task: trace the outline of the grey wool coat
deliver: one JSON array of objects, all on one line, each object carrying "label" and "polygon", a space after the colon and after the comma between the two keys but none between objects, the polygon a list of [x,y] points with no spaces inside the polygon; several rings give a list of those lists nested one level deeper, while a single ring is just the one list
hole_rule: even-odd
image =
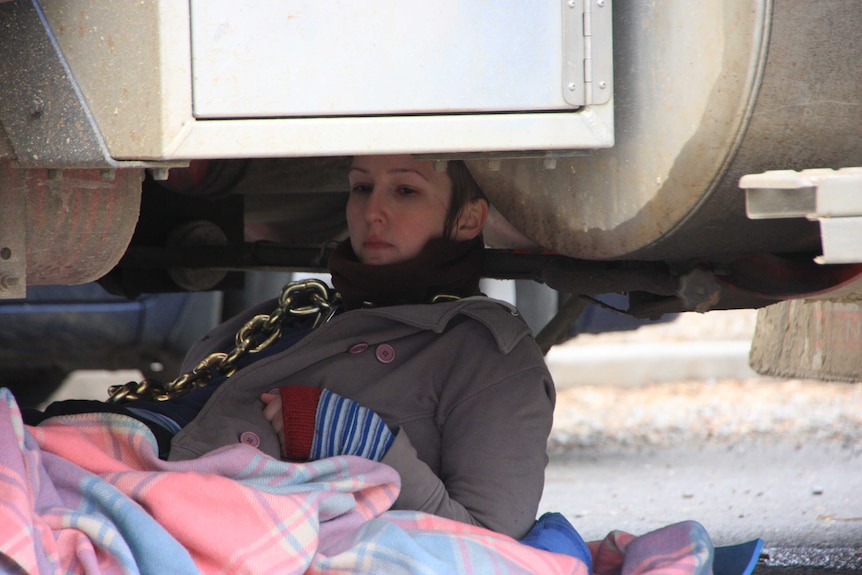
[{"label": "grey wool coat", "polygon": [[[395,440],[382,461],[399,472],[403,484],[394,508],[418,510],[485,527],[518,538],[524,535],[534,522],[543,489],[547,439],[551,428],[555,397],[554,386],[542,354],[516,309],[503,302],[480,296],[447,302],[362,309],[344,312],[319,327],[290,348],[242,368],[219,387],[195,419],[172,439],[170,460],[191,459],[219,447],[236,443],[250,433],[259,438],[259,448],[273,457],[280,457],[279,439],[262,413],[261,393],[286,385],[319,386],[351,399],[376,412],[395,433]],[[252,314],[273,309],[273,300],[216,328],[190,350],[184,368],[191,367],[210,352],[229,349],[236,331]]]}]

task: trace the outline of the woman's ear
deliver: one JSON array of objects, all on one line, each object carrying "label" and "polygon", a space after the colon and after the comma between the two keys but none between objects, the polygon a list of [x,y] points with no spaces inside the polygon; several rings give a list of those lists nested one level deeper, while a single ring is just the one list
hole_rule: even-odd
[{"label": "woman's ear", "polygon": [[460,241],[471,240],[480,234],[488,216],[488,204],[486,200],[482,199],[474,199],[464,204],[457,219],[453,238]]}]

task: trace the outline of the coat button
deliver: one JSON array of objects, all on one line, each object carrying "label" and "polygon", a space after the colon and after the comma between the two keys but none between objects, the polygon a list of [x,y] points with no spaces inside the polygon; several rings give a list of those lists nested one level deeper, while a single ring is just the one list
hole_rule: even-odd
[{"label": "coat button", "polygon": [[395,350],[391,345],[387,344],[380,344],[376,349],[375,354],[377,359],[382,363],[387,364],[392,362],[395,358]]},{"label": "coat button", "polygon": [[348,352],[352,354],[358,354],[363,352],[369,348],[367,343],[362,342],[354,344],[349,347]]},{"label": "coat button", "polygon": [[256,433],[249,431],[244,431],[240,436],[240,442],[244,444],[248,445],[252,447],[259,447],[260,443],[260,439]]}]

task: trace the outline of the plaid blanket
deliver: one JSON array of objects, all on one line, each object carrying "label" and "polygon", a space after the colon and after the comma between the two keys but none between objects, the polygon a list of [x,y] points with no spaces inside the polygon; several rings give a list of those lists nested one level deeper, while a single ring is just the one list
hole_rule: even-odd
[{"label": "plaid blanket", "polygon": [[[4,573],[170,574],[197,573],[430,573],[527,573],[587,575],[588,567],[576,558],[533,548],[491,531],[422,513],[388,511],[400,488],[397,473],[385,465],[354,457],[336,457],[304,464],[283,463],[241,443],[190,461],[169,462],[158,459],[156,442],[144,424],[118,414],[81,414],[50,419],[36,428],[24,425],[11,393],[0,388],[0,570]],[[643,539],[616,532],[592,546],[595,573],[618,573],[630,556],[626,571],[648,574],[669,573],[689,575],[709,572],[712,550],[705,532],[673,526],[651,545]]]}]

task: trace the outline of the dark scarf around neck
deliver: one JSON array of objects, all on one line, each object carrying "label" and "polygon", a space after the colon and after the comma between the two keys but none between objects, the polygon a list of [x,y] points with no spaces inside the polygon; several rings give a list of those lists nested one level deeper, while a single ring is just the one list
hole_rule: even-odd
[{"label": "dark scarf around neck", "polygon": [[413,259],[395,264],[377,265],[362,264],[357,258],[348,239],[340,243],[330,257],[329,266],[334,288],[340,293],[346,309],[356,309],[364,305],[383,306],[403,304],[430,303],[433,296],[444,295],[467,297],[479,294],[479,283],[484,252],[484,243],[481,235],[472,240],[462,241],[440,238],[430,240],[419,254]]}]

